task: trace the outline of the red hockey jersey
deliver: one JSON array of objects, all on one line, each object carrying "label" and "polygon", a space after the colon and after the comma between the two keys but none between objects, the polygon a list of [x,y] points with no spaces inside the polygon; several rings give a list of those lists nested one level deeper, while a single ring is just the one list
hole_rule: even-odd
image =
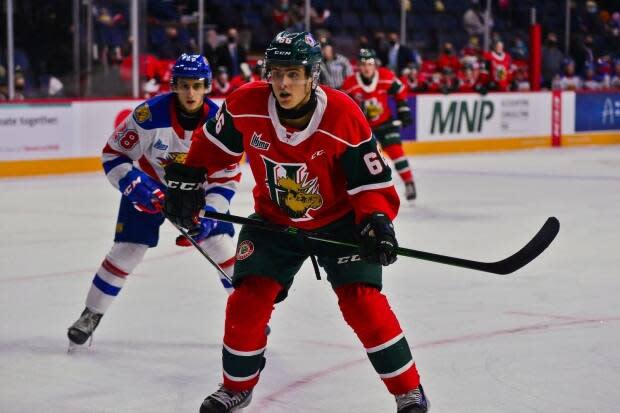
[{"label": "red hockey jersey", "polygon": [[505,52],[498,54],[493,51],[485,53],[485,57],[488,67],[488,72],[486,75],[490,81],[495,82],[499,91],[508,91],[512,80],[511,58],[509,54]]},{"label": "red hockey jersey", "polygon": [[361,111],[349,97],[338,91],[323,86],[316,88],[317,106],[307,127],[302,130],[293,130],[282,125],[278,119],[275,99],[267,82],[254,82],[243,86],[228,97],[215,117],[205,124],[202,130],[194,136],[186,162],[190,166],[203,167],[210,171],[217,171],[239,161],[245,151],[256,183],[253,192],[256,212],[269,221],[310,230],[320,228],[354,211],[358,222],[364,217],[376,211],[384,212],[392,219],[396,216],[399,206],[399,198],[394,188],[390,169],[380,154],[375,140]]},{"label": "red hockey jersey", "polygon": [[392,113],[388,104],[388,99],[389,95],[393,95],[397,101],[401,101],[406,100],[407,91],[401,81],[387,68],[379,67],[376,71],[369,85],[365,85],[362,80],[360,72],[346,78],[341,89],[352,97],[361,107],[371,127],[374,128],[392,119]]}]

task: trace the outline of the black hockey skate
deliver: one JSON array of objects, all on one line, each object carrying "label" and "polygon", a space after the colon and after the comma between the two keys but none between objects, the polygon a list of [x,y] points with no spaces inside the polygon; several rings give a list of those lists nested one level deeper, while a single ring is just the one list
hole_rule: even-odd
[{"label": "black hockey skate", "polygon": [[414,181],[410,181],[405,183],[405,194],[406,198],[408,201],[412,201],[416,199],[417,195],[416,187]]},{"label": "black hockey skate", "polygon": [[425,413],[429,410],[430,404],[426,398],[425,394],[421,385],[420,385],[415,389],[410,391],[404,394],[394,396],[396,400],[397,406],[397,413]]},{"label": "black hockey skate", "polygon": [[90,338],[97,327],[103,314],[98,314],[93,312],[87,308],[85,308],[80,317],[68,330],[67,335],[71,343],[75,345],[82,345]]},{"label": "black hockey skate", "polygon": [[223,413],[234,412],[247,406],[250,404],[252,397],[252,390],[248,390],[240,392],[235,392],[228,389],[222,385],[217,391],[206,398],[203,402],[200,408],[200,413]]}]

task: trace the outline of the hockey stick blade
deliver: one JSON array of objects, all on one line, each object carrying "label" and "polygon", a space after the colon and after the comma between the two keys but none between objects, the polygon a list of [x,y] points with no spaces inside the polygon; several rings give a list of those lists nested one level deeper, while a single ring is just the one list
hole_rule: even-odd
[{"label": "hockey stick blade", "polygon": [[[449,265],[502,275],[513,273],[535,259],[548,247],[558,234],[560,225],[558,219],[550,216],[538,232],[526,245],[513,255],[502,260],[494,262],[485,262],[470,260],[406,248],[398,247],[396,251],[398,255]],[[352,242],[336,239],[329,234],[318,233],[310,231],[304,231],[297,228],[244,217],[202,210],[200,215],[208,218],[233,223],[252,226],[275,232],[283,232],[292,235],[301,235],[317,241],[330,243],[359,250],[359,245]]]},{"label": "hockey stick blade", "polygon": [[402,248],[398,248],[397,253],[401,255],[455,266],[477,270],[496,274],[505,275],[510,274],[525,266],[536,258],[548,247],[558,234],[560,226],[559,220],[554,217],[549,217],[541,228],[533,238],[522,248],[514,254],[502,260],[494,262],[482,262],[447,256]]}]

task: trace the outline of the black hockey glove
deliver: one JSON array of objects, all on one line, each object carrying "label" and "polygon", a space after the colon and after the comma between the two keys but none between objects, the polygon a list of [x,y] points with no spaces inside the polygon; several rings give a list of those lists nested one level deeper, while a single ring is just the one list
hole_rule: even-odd
[{"label": "black hockey glove", "polygon": [[395,262],[397,258],[396,250],[398,243],[395,237],[394,226],[388,217],[383,213],[376,212],[364,220],[359,227],[360,254],[361,258],[370,263],[378,263],[386,266]]},{"label": "black hockey glove", "polygon": [[406,127],[412,124],[413,122],[411,111],[409,107],[407,102],[403,101],[397,103],[397,108],[398,112],[397,116],[400,121],[402,122],[402,127]]},{"label": "black hockey glove", "polygon": [[203,186],[206,171],[201,168],[190,167],[179,163],[172,163],[165,167],[165,173],[164,178],[166,182],[167,188],[163,211],[164,215],[173,222],[178,225],[187,229],[193,228],[199,223],[198,216],[199,212],[205,205],[205,192]]}]

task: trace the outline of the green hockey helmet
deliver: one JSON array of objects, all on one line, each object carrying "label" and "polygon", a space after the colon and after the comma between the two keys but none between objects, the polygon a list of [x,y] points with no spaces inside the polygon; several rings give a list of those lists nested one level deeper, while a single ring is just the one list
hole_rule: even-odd
[{"label": "green hockey helmet", "polygon": [[373,49],[365,48],[361,48],[358,55],[358,60],[361,62],[369,61],[368,62],[372,63],[376,62],[376,54],[374,50]]},{"label": "green hockey helmet", "polygon": [[282,31],[276,35],[267,48],[265,54],[265,74],[268,79],[272,67],[277,65],[290,66],[305,66],[307,75],[313,79],[313,88],[317,87],[320,71],[320,63],[322,58],[322,54],[320,45],[309,32],[294,32]]}]

